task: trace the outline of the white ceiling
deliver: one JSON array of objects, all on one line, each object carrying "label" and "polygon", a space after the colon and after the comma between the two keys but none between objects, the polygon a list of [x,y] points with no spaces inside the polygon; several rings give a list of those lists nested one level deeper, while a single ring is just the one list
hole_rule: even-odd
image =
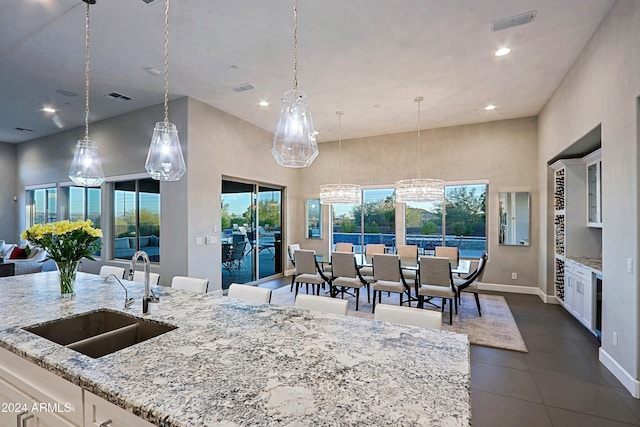
[{"label": "white ceiling", "polygon": [[[337,140],[337,110],[344,110],[342,134],[344,139],[416,130],[417,119],[416,96],[423,95],[421,127],[431,128],[537,115],[611,7],[612,0],[298,0],[299,89],[306,91],[319,141]],[[293,57],[292,0],[173,0],[170,13],[170,98],[190,96],[272,132],[275,127],[282,94],[293,87]],[[84,20],[86,4],[79,0],[0,0],[0,141],[18,143],[83,125],[84,119]],[[164,0],[147,5],[141,0],[99,0],[91,9],[91,122],[163,102],[164,78],[146,73],[144,66],[163,70]],[[534,10],[538,11],[534,23],[492,33],[490,22]],[[511,46],[512,54],[501,58],[493,57],[494,49]],[[126,102],[111,100],[104,96],[114,91],[132,98]],[[256,89],[236,94],[231,88],[247,82]],[[59,109],[55,114],[40,111],[45,103]],[[56,90],[76,92],[76,97],[61,96]],[[488,102],[498,105],[493,112],[482,109]],[[257,107],[259,100],[269,100],[271,107]],[[14,128],[32,129],[30,134]]]}]

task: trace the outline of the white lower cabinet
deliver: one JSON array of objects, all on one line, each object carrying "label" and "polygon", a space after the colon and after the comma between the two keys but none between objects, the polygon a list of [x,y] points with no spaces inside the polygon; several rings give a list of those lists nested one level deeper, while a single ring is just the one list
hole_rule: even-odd
[{"label": "white lower cabinet", "polygon": [[595,300],[594,295],[595,289],[594,285],[593,274],[591,270],[581,265],[570,261],[565,261],[565,285],[564,304],[565,308],[585,326],[590,330],[594,329],[593,321],[595,308],[594,303]]},{"label": "white lower cabinet", "polygon": [[7,350],[0,348],[0,427],[148,427],[153,425],[115,405],[24,359]]},{"label": "white lower cabinet", "polygon": [[140,418],[113,404],[85,390],[84,393],[85,404],[84,413],[84,427],[153,427],[153,425]]}]

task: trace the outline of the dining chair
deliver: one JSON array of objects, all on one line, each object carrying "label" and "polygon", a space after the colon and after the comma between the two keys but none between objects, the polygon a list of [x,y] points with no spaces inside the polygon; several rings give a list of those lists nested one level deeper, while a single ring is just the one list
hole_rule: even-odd
[{"label": "dining chair", "polygon": [[346,300],[322,296],[301,294],[296,296],[295,303],[295,307],[299,309],[304,309],[312,311],[317,311],[342,315],[347,315],[348,307],[348,301]]},{"label": "dining chair", "polygon": [[[372,263],[373,255],[378,253],[381,254],[385,253],[385,244],[367,244],[365,248],[365,262],[370,264]],[[360,267],[360,272],[362,276],[369,277],[373,277],[373,269],[371,265],[367,265],[369,266],[364,266]]]},{"label": "dining chair", "polygon": [[353,252],[353,245],[352,243],[348,243],[340,242],[342,243],[337,243],[336,242],[334,251],[343,252]]},{"label": "dining chair", "polygon": [[330,284],[330,280],[318,265],[315,255],[315,251],[311,250],[297,250],[294,254],[297,274],[294,279],[295,287],[295,295],[297,296],[301,284],[305,284],[307,293],[309,284],[312,284],[312,293],[316,293],[315,288],[317,285],[317,294],[319,294],[320,286],[326,283]]},{"label": "dining chair", "polygon": [[400,258],[403,269],[403,273],[406,280],[411,280],[415,282],[417,279],[418,251],[418,245],[397,245],[396,252]]},{"label": "dining chair", "polygon": [[442,325],[442,314],[436,311],[419,309],[419,308],[399,306],[384,304],[378,304],[375,314],[375,320],[387,322],[396,323],[433,329],[441,329]]},{"label": "dining chair", "polygon": [[409,307],[411,303],[411,291],[409,286],[406,282],[401,268],[400,257],[396,254],[373,254],[373,272],[374,281],[372,285],[373,291],[373,299],[372,312],[375,312],[376,302],[376,296],[378,296],[378,302],[381,302],[382,292],[395,293],[399,293],[399,304],[403,305],[403,296],[406,292],[408,296]]},{"label": "dining chair", "polygon": [[232,283],[228,290],[228,297],[241,299],[251,303],[262,304],[266,304],[270,303],[272,290],[255,286],[242,284]]},{"label": "dining chair", "polygon": [[222,246],[222,254],[221,252],[222,265],[227,271],[231,272],[232,266],[232,261],[231,261],[233,250],[233,244],[231,243],[223,243]]},{"label": "dining chair", "polygon": [[419,259],[419,279],[416,285],[416,294],[418,298],[418,307],[423,309],[424,305],[425,297],[435,298],[442,298],[442,304],[441,309],[444,311],[446,301],[449,301],[449,324],[452,324],[453,306],[457,314],[457,297],[455,285],[453,283],[450,262],[449,258],[424,256]]},{"label": "dining chair", "polygon": [[356,301],[355,310],[358,311],[359,303],[359,294],[362,287],[367,287],[367,298],[370,303],[370,283],[362,277],[356,266],[356,261],[353,253],[349,252],[333,252],[331,258],[332,268],[332,279],[330,285],[332,295],[336,295],[341,292],[343,298],[347,289],[355,289],[355,295]]},{"label": "dining chair", "polygon": [[239,242],[233,243],[233,247],[230,259],[231,268],[236,268],[239,270],[244,267],[243,262],[245,254],[245,249],[248,242],[243,241]]},{"label": "dining chair", "polygon": [[474,296],[479,316],[481,316],[481,309],[478,292],[478,282],[482,280],[482,279],[487,262],[488,256],[486,252],[484,252],[479,261],[475,270],[465,278],[453,278],[453,281],[456,288],[459,303],[461,303],[461,292],[469,292],[474,294]]},{"label": "dining chair", "polygon": [[457,265],[459,260],[459,247],[435,246],[435,257],[446,257],[450,259],[452,265]]},{"label": "dining chair", "polygon": [[104,278],[105,278],[112,274],[118,278],[123,280],[125,272],[125,268],[121,267],[105,265],[104,265],[100,267],[99,275]]},{"label": "dining chair", "polygon": [[301,249],[299,244],[295,243],[296,244],[289,244],[287,247],[287,252],[289,259],[293,265],[294,266],[294,270],[292,274],[292,278],[290,287],[290,291],[293,291],[293,287],[296,275],[297,275],[297,271],[295,268],[295,259],[294,255],[295,251],[299,250]]},{"label": "dining chair", "polygon": [[177,289],[186,290],[199,293],[207,293],[208,287],[209,279],[205,278],[198,278],[183,276],[174,276],[171,283],[171,287]]},{"label": "dining chair", "polygon": [[[132,281],[137,282],[144,283],[145,279],[145,275],[144,271],[134,271]],[[157,273],[149,272],[150,281],[150,285],[155,286],[159,285],[159,278],[161,276]]]}]

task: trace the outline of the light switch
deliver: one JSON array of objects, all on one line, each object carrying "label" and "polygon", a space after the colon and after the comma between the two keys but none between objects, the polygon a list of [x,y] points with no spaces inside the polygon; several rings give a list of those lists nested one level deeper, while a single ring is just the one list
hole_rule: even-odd
[{"label": "light switch", "polygon": [[630,274],[634,273],[633,272],[633,260],[631,258],[627,258],[627,272]]},{"label": "light switch", "polygon": [[213,227],[213,232],[216,233],[218,232],[218,227],[219,226],[215,225]]}]

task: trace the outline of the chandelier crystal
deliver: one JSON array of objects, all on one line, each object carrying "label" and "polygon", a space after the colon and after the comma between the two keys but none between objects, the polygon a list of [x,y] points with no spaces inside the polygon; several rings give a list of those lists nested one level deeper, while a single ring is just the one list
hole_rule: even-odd
[{"label": "chandelier crystal", "polygon": [[85,19],[85,137],[77,142],[68,176],[75,185],[89,187],[96,187],[101,185],[105,179],[101,161],[96,143],[90,140],[89,135],[89,73],[90,65],[89,61],[90,55],[89,35],[90,23],[90,14],[89,10],[90,4],[95,4],[96,0],[83,0],[87,5]]},{"label": "chandelier crystal", "polygon": [[168,51],[169,29],[169,0],[165,0],[165,30],[164,35],[165,39],[164,74],[164,121],[156,123],[147,157],[145,164],[145,168],[150,176],[155,180],[166,181],[177,181],[183,176],[186,171],[186,167],[181,148],[177,128],[173,123],[169,122],[168,109]]},{"label": "chandelier crystal", "polygon": [[279,120],[276,128],[272,145],[272,154],[279,165],[294,168],[308,167],[318,155],[318,149],[316,137],[310,112],[306,93],[297,89],[297,0],[293,1],[293,65],[294,73],[293,90],[286,91],[283,97]]},{"label": "chandelier crystal", "polygon": [[444,199],[444,181],[439,179],[425,178],[421,178],[421,140],[420,117],[420,103],[424,98],[420,96],[413,100],[418,103],[418,123],[417,140],[418,154],[417,158],[418,170],[418,175],[417,179],[412,179],[398,180],[395,185],[395,200],[402,203],[413,202],[442,202]]},{"label": "chandelier crystal", "polygon": [[341,175],[342,165],[341,145],[342,145],[341,131],[342,127],[341,123],[342,111],[337,111],[336,114],[339,120],[339,135],[338,142],[339,146],[338,159],[338,163],[339,183],[335,184],[320,185],[320,204],[354,204],[358,205],[361,204],[361,198],[362,194],[360,186],[355,184],[343,184]]}]

